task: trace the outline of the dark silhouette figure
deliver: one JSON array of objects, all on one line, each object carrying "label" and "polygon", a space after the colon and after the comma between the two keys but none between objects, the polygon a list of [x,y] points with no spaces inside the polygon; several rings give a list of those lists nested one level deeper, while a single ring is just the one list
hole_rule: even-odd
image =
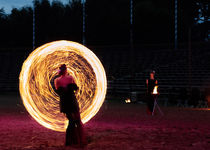
[{"label": "dark silhouette figure", "polygon": [[65,114],[69,121],[68,128],[67,126],[66,133],[66,140],[65,145],[68,146],[76,146],[83,147],[85,144],[85,138],[84,134],[83,125],[81,121],[79,107],[75,94],[75,90],[76,92],[78,89],[78,88],[73,77],[69,75],[67,75],[67,69],[65,64],[64,64],[60,66],[60,68],[59,73],[60,77],[56,78],[54,84],[55,82],[55,87],[59,96],[60,96],[60,112]]},{"label": "dark silhouette figure", "polygon": [[151,72],[150,73],[150,78],[146,80],[147,92],[147,97],[146,95],[147,99],[147,113],[150,115],[152,115],[154,104],[154,98],[155,98],[153,94],[154,87],[158,84],[158,83],[154,76],[155,76],[155,72],[153,71]]}]

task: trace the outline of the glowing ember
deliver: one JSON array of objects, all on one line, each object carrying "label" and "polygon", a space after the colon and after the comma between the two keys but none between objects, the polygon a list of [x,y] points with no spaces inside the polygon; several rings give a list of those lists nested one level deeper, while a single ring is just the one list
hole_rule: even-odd
[{"label": "glowing ember", "polygon": [[125,102],[127,103],[131,103],[131,100],[130,99],[126,99]]},{"label": "glowing ember", "polygon": [[23,103],[27,110],[33,118],[37,121],[42,125],[50,129],[57,131],[65,131],[68,121],[64,115],[59,112],[59,97],[54,90],[54,85],[53,83],[58,74],[58,69],[61,64],[66,64],[68,69],[68,73],[74,77],[79,88],[79,90],[76,94],[79,103],[82,122],[84,123],[90,120],[99,110],[104,101],[107,87],[107,82],[105,72],[103,67],[101,63],[94,53],[84,46],[80,44],[74,42],[66,41],[57,41],[48,43],[38,48],[32,52],[23,64],[19,79],[19,88]]},{"label": "glowing ember", "polygon": [[157,92],[158,86],[155,86],[152,94],[158,94],[158,90]]}]

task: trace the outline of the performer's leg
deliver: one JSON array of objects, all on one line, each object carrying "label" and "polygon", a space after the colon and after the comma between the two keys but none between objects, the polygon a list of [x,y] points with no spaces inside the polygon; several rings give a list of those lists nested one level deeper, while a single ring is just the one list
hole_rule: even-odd
[{"label": "performer's leg", "polygon": [[154,103],[153,108],[152,115],[154,115],[156,104],[157,106],[156,100],[154,100],[154,101],[153,105]]},{"label": "performer's leg", "polygon": [[83,125],[80,118],[80,114],[78,113],[74,113],[74,114],[73,118],[71,114],[68,114],[66,115],[69,120],[69,122],[66,132],[66,145],[78,146],[82,147],[86,145],[86,142],[84,132]]},{"label": "performer's leg", "polygon": [[71,135],[74,127],[74,124],[70,114],[66,114],[66,118],[67,117],[69,121],[66,131],[66,140],[65,145],[68,146],[73,144],[73,140],[75,139],[71,139]]},{"label": "performer's leg", "polygon": [[148,97],[147,104],[150,115],[153,111],[154,103],[154,99],[152,95],[148,95]]},{"label": "performer's leg", "polygon": [[71,128],[69,123],[66,130],[66,134],[65,145],[67,146],[71,145],[70,136],[70,129],[71,131],[70,127]]},{"label": "performer's leg", "polygon": [[86,140],[84,132],[83,123],[81,122],[80,113],[78,113],[77,116],[78,119],[75,121],[76,126],[77,126],[76,130],[77,130],[78,144],[80,144],[80,146],[85,146],[86,144]]}]

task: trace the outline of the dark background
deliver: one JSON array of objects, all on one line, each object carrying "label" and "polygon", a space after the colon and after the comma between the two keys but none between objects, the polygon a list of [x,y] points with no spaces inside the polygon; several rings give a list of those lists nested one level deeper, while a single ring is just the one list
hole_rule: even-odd
[{"label": "dark background", "polygon": [[[151,44],[159,44],[166,48],[174,48],[174,1],[163,0],[159,1],[153,0],[143,0],[139,1],[135,0],[133,2],[133,27],[130,26],[130,0],[86,0],[86,31],[85,36],[87,41],[86,45],[124,45],[129,44],[130,38],[130,28],[133,28],[133,35],[134,45]],[[58,1],[54,1],[51,3],[47,0],[35,0],[35,29],[36,38],[35,42],[37,47],[47,42],[63,39],[82,42],[82,5],[80,1],[74,0],[65,5]],[[188,42],[189,30],[192,30],[191,35],[192,42],[198,43],[210,40],[209,39],[209,9],[203,7],[209,4],[207,0],[200,0],[184,1],[178,0],[178,42],[180,47],[184,44]],[[32,46],[32,33],[33,13],[31,7],[24,7],[20,9],[14,8],[10,14],[5,14],[3,8],[0,11],[0,47],[17,46]],[[200,25],[196,19],[199,15],[199,8],[205,21],[204,20]]]},{"label": "dark background", "polygon": [[[185,1],[177,0],[178,4],[177,48],[175,48],[174,40],[175,34],[175,8],[175,1],[161,0],[133,0],[133,25],[130,24],[130,0],[87,0],[85,4],[85,27],[86,31],[83,34],[83,12],[81,0],[71,0],[67,5],[55,0],[51,3],[47,0],[35,0],[35,48],[48,42],[59,40],[68,40],[83,43],[83,36],[86,40],[85,45],[93,51],[100,59],[105,69],[108,80],[108,85],[107,98],[121,99],[122,100],[133,96],[132,93],[136,93],[135,99],[140,100],[144,100],[145,86],[145,81],[149,74],[149,70],[155,70],[158,81],[162,99],[165,103],[167,99],[172,104],[177,104],[181,91],[187,91],[188,102],[192,104],[193,91],[197,91],[199,97],[193,105],[197,105],[199,99],[207,100],[210,92],[209,88],[210,82],[210,35],[209,30],[210,25],[209,4],[208,0],[199,0]],[[0,76],[0,93],[11,92],[18,92],[19,75],[23,62],[33,50],[33,7],[24,7],[19,9],[14,8],[10,14],[6,14],[3,8],[0,9]],[[131,30],[133,33],[133,43],[130,42],[130,36]]]}]

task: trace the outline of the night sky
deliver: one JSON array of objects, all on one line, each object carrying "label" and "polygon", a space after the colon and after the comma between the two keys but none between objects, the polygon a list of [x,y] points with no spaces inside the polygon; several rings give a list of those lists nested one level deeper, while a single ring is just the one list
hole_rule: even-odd
[{"label": "night sky", "polygon": [[[20,8],[24,6],[31,6],[32,4],[32,0],[0,0],[0,8],[4,8],[5,12],[8,14],[11,12],[12,8]],[[66,3],[70,0],[58,0],[64,3]],[[50,0],[51,3],[53,0]]]}]

